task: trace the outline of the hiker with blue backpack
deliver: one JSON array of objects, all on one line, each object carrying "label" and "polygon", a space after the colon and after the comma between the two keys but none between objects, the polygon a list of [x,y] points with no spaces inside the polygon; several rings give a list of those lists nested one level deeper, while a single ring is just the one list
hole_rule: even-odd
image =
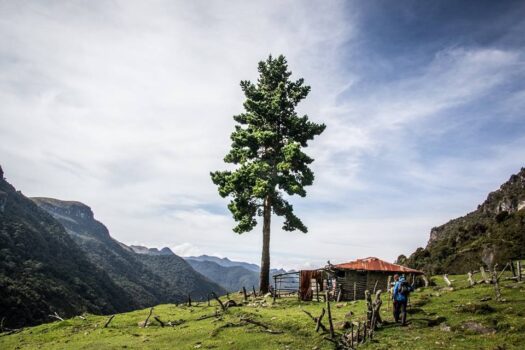
[{"label": "hiker with blue backpack", "polygon": [[398,274],[394,274],[394,280],[395,284],[394,285],[392,297],[393,301],[394,317],[396,323],[399,322],[400,316],[402,326],[406,326],[406,314],[407,306],[409,295],[414,289],[405,279],[404,274],[400,277]]}]

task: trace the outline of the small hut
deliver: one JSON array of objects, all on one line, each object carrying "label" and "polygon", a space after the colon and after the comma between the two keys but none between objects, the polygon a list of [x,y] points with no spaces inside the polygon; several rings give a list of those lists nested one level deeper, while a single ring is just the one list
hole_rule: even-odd
[{"label": "small hut", "polygon": [[374,257],[369,257],[345,263],[334,265],[328,265],[325,269],[331,280],[331,286],[337,295],[341,294],[339,300],[348,300],[365,299],[365,290],[373,291],[381,289],[384,291],[389,288],[388,284],[394,274],[404,274],[406,278],[409,282],[413,282],[416,276],[425,274],[421,271],[384,261]]},{"label": "small hut", "polygon": [[[384,261],[374,257],[370,257],[345,263],[335,265],[329,264],[324,268],[316,270],[302,270],[294,273],[298,278],[298,285],[295,290],[297,291],[299,299],[305,301],[311,300],[315,297],[318,301],[320,292],[327,291],[331,298],[338,301],[345,300],[355,300],[364,299],[366,290],[373,292],[380,289],[385,291],[390,287],[388,282],[393,282],[393,274],[403,274],[410,283],[414,282],[416,277],[425,274],[421,271]],[[278,275],[273,277],[276,279],[275,286],[279,285],[278,280],[281,276]]]}]

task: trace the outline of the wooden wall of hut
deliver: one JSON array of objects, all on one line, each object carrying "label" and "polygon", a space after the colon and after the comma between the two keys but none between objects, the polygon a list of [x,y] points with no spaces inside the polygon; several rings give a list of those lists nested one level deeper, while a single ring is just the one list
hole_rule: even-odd
[{"label": "wooden wall of hut", "polygon": [[[342,287],[343,289],[342,300],[354,300],[354,282],[356,291],[355,296],[356,300],[361,300],[365,298],[365,290],[374,291],[374,288],[383,290],[385,292],[387,288],[388,276],[392,276],[395,274],[391,272],[373,271],[340,270],[335,272],[336,284],[336,288]],[[408,282],[410,282],[412,277],[407,275]]]}]

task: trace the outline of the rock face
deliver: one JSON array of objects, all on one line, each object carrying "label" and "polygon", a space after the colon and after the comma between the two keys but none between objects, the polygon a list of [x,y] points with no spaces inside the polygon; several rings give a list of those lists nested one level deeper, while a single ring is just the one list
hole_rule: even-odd
[{"label": "rock face", "polygon": [[85,237],[92,237],[94,236],[100,239],[106,239],[110,238],[108,230],[102,223],[94,219],[94,215],[90,207],[80,202],[72,201],[64,201],[51,198],[35,197],[31,198],[36,204],[62,223],[63,226],[72,234],[81,235]]},{"label": "rock face", "polygon": [[194,300],[203,300],[212,291],[222,295],[225,291],[221,287],[207,279],[193,269],[181,258],[175,255],[169,248],[157,249],[138,246],[129,247],[124,244],[113,239],[104,225],[95,219],[92,210],[86,205],[80,202],[66,201],[48,198],[33,198],[34,202],[49,213],[62,224],[76,243],[97,266],[107,272],[117,285],[121,286],[125,295],[135,301],[138,308],[164,303],[185,301],[189,293]]},{"label": "rock face", "polygon": [[422,269],[430,273],[465,273],[470,270],[477,269],[483,264],[489,266],[496,263],[504,264],[510,259],[521,258],[525,257],[525,168],[522,168],[518,173],[514,175],[497,190],[489,194],[484,202],[474,211],[462,217],[454,219],[443,225],[431,229],[429,241],[426,248],[419,248],[407,259],[406,264],[413,268]]}]

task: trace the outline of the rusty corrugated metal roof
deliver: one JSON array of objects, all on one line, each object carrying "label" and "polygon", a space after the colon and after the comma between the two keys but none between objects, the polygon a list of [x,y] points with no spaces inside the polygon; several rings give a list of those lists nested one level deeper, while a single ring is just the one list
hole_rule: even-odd
[{"label": "rusty corrugated metal roof", "polygon": [[334,265],[335,268],[339,269],[358,270],[379,271],[383,271],[403,273],[410,273],[423,274],[423,272],[418,270],[413,269],[403,266],[395,264],[390,263],[379,259],[375,257],[367,257],[369,258],[359,259],[350,262]]}]

